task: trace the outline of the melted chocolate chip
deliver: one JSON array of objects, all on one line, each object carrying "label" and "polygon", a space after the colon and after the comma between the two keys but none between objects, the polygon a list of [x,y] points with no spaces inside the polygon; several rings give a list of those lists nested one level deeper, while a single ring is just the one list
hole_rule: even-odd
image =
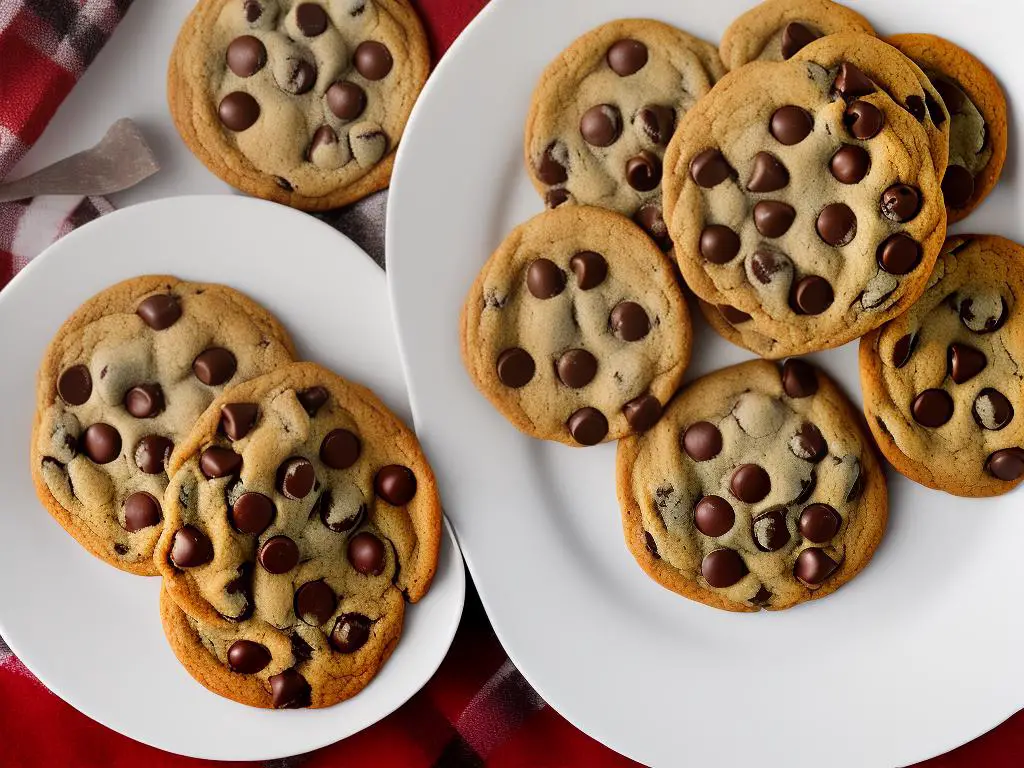
[{"label": "melted chocolate chip", "polygon": [[308,2],[297,5],[295,19],[297,28],[307,37],[317,37],[326,30],[328,23],[328,17],[326,12],[319,4]]},{"label": "melted chocolate chip", "polygon": [[785,507],[772,509],[760,514],[751,521],[751,532],[755,545],[760,551],[773,552],[780,550],[790,541],[791,535],[786,522],[786,511]]},{"label": "melted chocolate chip", "polygon": [[793,454],[798,457],[812,463],[819,463],[827,456],[828,452],[827,442],[817,426],[809,422],[804,422],[790,443]]},{"label": "melted chocolate chip", "polygon": [[661,250],[666,251],[672,249],[672,242],[660,208],[657,204],[650,203],[641,207],[634,216],[634,220],[655,242]]},{"label": "melted chocolate chip", "polygon": [[924,122],[927,115],[927,109],[924,101],[920,95],[912,94],[906,98],[905,105],[908,112],[919,122]]},{"label": "melted chocolate chip", "polygon": [[798,281],[794,287],[792,300],[795,307],[800,313],[808,315],[817,315],[827,310],[832,304],[834,300],[834,292],[832,286],[825,278],[818,276],[807,276]]},{"label": "melted chocolate chip", "polygon": [[921,196],[917,189],[905,184],[897,184],[886,189],[881,198],[880,208],[883,215],[890,220],[901,223],[907,222],[913,219],[919,211],[921,206]]},{"label": "melted chocolate chip", "polygon": [[986,430],[997,431],[1004,429],[1014,419],[1014,410],[1011,403],[1007,397],[997,390],[990,388],[984,388],[978,395],[972,407],[972,415],[979,426]]},{"label": "melted chocolate chip", "polygon": [[568,173],[566,168],[555,158],[554,151],[557,145],[553,142],[546,149],[536,167],[537,177],[545,184],[553,186],[566,182],[568,178]]},{"label": "melted chocolate chip", "polygon": [[941,186],[945,204],[952,208],[963,208],[967,206],[973,197],[975,189],[975,183],[973,175],[963,166],[953,164],[947,167]]},{"label": "melted chocolate chip", "polygon": [[800,553],[797,559],[794,570],[794,576],[803,583],[812,587],[820,585],[838,569],[838,564],[822,550],[817,548],[809,548]]},{"label": "melted chocolate chip", "polygon": [[988,457],[985,467],[987,472],[998,479],[1009,482],[1013,482],[1024,476],[1024,449],[1014,447],[996,451]]},{"label": "melted chocolate chip", "polygon": [[315,469],[310,461],[301,457],[292,457],[283,462],[279,467],[276,476],[276,485],[278,490],[287,498],[294,500],[304,499],[312,491],[316,481]]},{"label": "melted chocolate chip", "polygon": [[733,325],[741,324],[751,320],[752,316],[745,312],[733,306],[723,304],[716,307],[726,321]]},{"label": "melted chocolate chip", "polygon": [[329,398],[329,394],[325,388],[321,386],[315,386],[295,393],[300,404],[310,417],[314,417],[322,406],[325,405]]},{"label": "melted chocolate chip", "polygon": [[908,334],[898,339],[893,348],[892,360],[894,367],[898,369],[904,367],[910,359],[916,345],[916,336],[912,334]]},{"label": "melted chocolate chip", "polygon": [[213,479],[237,475],[242,469],[242,456],[230,449],[217,446],[211,446],[203,451],[200,456],[200,468],[205,477]]},{"label": "melted chocolate chip", "polygon": [[650,141],[659,146],[667,146],[672,136],[675,126],[675,111],[669,107],[651,104],[641,108],[637,114],[636,119],[644,133]]},{"label": "melted chocolate chip", "polygon": [[833,84],[834,90],[847,101],[874,92],[875,88],[871,80],[856,66],[847,62],[842,62]]},{"label": "melted chocolate chip", "polygon": [[337,596],[331,587],[322,580],[305,583],[296,591],[294,601],[294,612],[304,622],[313,626],[319,626],[325,623],[333,614],[337,605]]}]

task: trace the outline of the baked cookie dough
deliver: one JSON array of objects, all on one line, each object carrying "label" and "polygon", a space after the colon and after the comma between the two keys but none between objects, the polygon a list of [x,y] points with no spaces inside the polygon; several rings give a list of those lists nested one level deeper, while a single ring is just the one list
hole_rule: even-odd
[{"label": "baked cookie dough", "polygon": [[[664,191],[666,219],[681,272],[692,292],[715,309],[711,323],[729,339],[765,357],[778,358],[838,346],[860,336],[905,310],[921,294],[945,234],[945,208],[939,186],[949,140],[925,113],[923,122],[906,106],[926,102],[931,87],[923,73],[899,52],[869,35],[835,34],[813,43],[787,62],[754,62],[729,74],[684,117],[666,153]],[[870,60],[870,75],[853,60]]]},{"label": "baked cookie dough", "polygon": [[569,203],[604,207],[635,219],[665,251],[670,248],[661,208],[662,158],[678,121],[725,73],[714,46],[668,25],[644,18],[613,21],[580,37],[548,66],[535,90],[525,131],[525,162],[530,178],[550,209]]},{"label": "baked cookie dough", "polygon": [[715,372],[685,387],[668,406],[660,423],[646,434],[625,439],[618,444],[617,485],[627,546],[646,573],[666,588],[713,607],[735,611],[780,610],[830,594],[858,574],[869,561],[885,531],[888,507],[886,481],[855,409],[822,371],[797,358],[781,366],[759,359]]},{"label": "baked cookie dough", "polygon": [[371,392],[312,363],[297,363],[227,391],[211,405],[171,460],[172,479],[165,495],[166,524],[154,556],[167,592],[162,611],[166,633],[180,660],[199,681],[221,695],[258,707],[324,707],[353,696],[369,682],[399,640],[405,601],[416,602],[426,594],[436,569],[440,539],[441,510],[433,474],[414,436]]},{"label": "baked cookie dough", "polygon": [[630,220],[607,210],[583,206],[568,206],[542,213],[514,230],[485,264],[469,292],[461,316],[461,343],[463,362],[475,385],[514,426],[531,436],[576,446],[597,444],[651,428],[661,415],[663,405],[677,389],[690,358],[691,326],[688,310],[668,259]]},{"label": "baked cookie dough", "polygon": [[730,71],[756,60],[771,61],[788,60],[808,44],[821,37],[841,32],[856,32],[873,35],[874,31],[870,23],[862,16],[851,9],[829,0],[765,0],[734,20],[723,34],[719,49],[721,60]]},{"label": "baked cookie dough", "polygon": [[427,38],[411,3],[401,0],[200,0],[183,26],[171,57],[168,79],[169,106],[179,132],[193,153],[216,175],[241,191],[306,210],[322,210],[347,205],[388,186],[395,153],[411,110],[430,70]]},{"label": "baked cookie dough", "polygon": [[863,338],[860,347],[861,378],[867,421],[885,457],[903,474],[921,484],[960,496],[983,497],[1006,493],[1024,480],[1024,311],[1024,247],[998,236],[952,236],[946,243],[924,295],[907,312]]},{"label": "baked cookie dough", "polygon": [[928,34],[903,34],[890,37],[888,41],[920,66],[938,91],[949,115],[949,163],[943,178],[942,186],[949,223],[960,221],[978,206],[998,182],[1005,160],[1007,145],[1007,103],[999,83],[985,65],[967,51],[943,38]]},{"label": "baked cookie dough", "polygon": [[116,284],[87,301],[65,322],[51,342],[39,371],[36,410],[31,446],[31,471],[39,498],[54,518],[93,555],[123,570],[142,575],[156,574],[151,557],[165,517],[161,501],[169,479],[165,468],[174,446],[181,444],[195,420],[224,388],[290,363],[295,355],[292,340],[274,317],[246,296],[226,286],[185,282],[169,276],[145,276]]}]

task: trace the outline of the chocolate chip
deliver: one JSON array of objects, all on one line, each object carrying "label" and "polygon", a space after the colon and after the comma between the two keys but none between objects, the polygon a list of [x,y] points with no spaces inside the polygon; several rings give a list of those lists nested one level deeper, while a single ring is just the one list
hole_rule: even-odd
[{"label": "chocolate chip", "polygon": [[210,386],[219,386],[230,380],[237,371],[237,362],[234,355],[228,350],[220,347],[212,347],[199,354],[193,362],[192,367],[195,376],[203,383]]},{"label": "chocolate chip", "polygon": [[937,428],[947,423],[952,417],[954,409],[954,404],[950,395],[942,389],[928,389],[919,394],[914,400],[911,408],[914,419],[923,426],[930,428]]},{"label": "chocolate chip", "polygon": [[365,78],[372,81],[377,81],[386,77],[393,68],[393,58],[388,48],[383,44],[377,41],[363,41],[356,49],[353,60],[356,69]]},{"label": "chocolate chip", "polygon": [[820,35],[816,33],[803,24],[796,22],[790,22],[784,29],[781,44],[781,52],[784,60],[788,60],[804,47],[820,37]]},{"label": "chocolate chip", "polygon": [[813,118],[807,110],[794,105],[788,105],[778,108],[773,114],[770,121],[769,129],[773,137],[783,145],[790,146],[800,143],[813,131]]},{"label": "chocolate chip", "polygon": [[660,159],[650,151],[642,150],[638,155],[629,159],[626,164],[626,178],[629,185],[635,190],[644,192],[653,190],[660,184],[662,176],[662,164]]},{"label": "chocolate chip", "polygon": [[237,498],[229,511],[230,520],[234,528],[241,534],[259,536],[271,525],[276,515],[276,511],[273,501],[265,495],[255,492],[247,492],[242,494]]},{"label": "chocolate chip", "polygon": [[865,483],[865,477],[859,462],[855,460],[854,465],[857,471],[857,475],[847,495],[846,500],[849,503],[857,500],[862,494]]},{"label": "chocolate chip", "polygon": [[757,281],[764,285],[772,284],[776,274],[792,272],[792,264],[786,255],[776,253],[765,248],[760,248],[751,256],[749,264],[749,270]]},{"label": "chocolate chip", "polygon": [[728,501],[716,495],[709,495],[700,499],[694,509],[694,522],[697,529],[703,534],[709,537],[718,537],[723,536],[731,530],[735,521],[735,513]]},{"label": "chocolate chip", "polygon": [[794,576],[806,585],[811,587],[819,585],[832,575],[838,568],[838,564],[822,550],[817,548],[809,548],[801,552],[796,561],[794,569]]},{"label": "chocolate chip", "polygon": [[154,330],[163,330],[171,326],[181,317],[182,311],[179,301],[175,296],[164,294],[157,294],[149,297],[141,302],[136,309],[137,314],[147,326]]},{"label": "chocolate chip", "polygon": [[524,350],[520,348],[512,348],[503,351],[498,357],[496,369],[499,380],[506,386],[512,388],[520,388],[531,381],[535,373],[535,364],[533,358]]},{"label": "chocolate chip", "polygon": [[164,472],[166,465],[173,450],[173,442],[168,438],[157,435],[147,435],[140,440],[135,453],[135,461],[140,470],[148,474],[159,474]]},{"label": "chocolate chip", "polygon": [[608,64],[613,71],[621,77],[625,77],[634,74],[644,67],[648,61],[648,50],[646,44],[633,39],[621,39],[612,45],[607,51],[606,58]]},{"label": "chocolate chip", "polygon": [[653,395],[648,393],[640,396],[626,403],[623,407],[623,413],[631,429],[635,432],[643,432],[649,430],[660,420],[663,410],[662,403]]},{"label": "chocolate chip", "polygon": [[771,480],[766,470],[755,464],[742,464],[733,472],[730,482],[730,489],[734,496],[742,501],[752,504],[762,501],[771,491]]},{"label": "chocolate chip", "polygon": [[272,574],[278,575],[286,573],[293,569],[298,563],[300,555],[298,547],[292,539],[283,535],[277,535],[267,540],[260,548],[258,554],[258,560],[265,570]]},{"label": "chocolate chip", "polygon": [[312,658],[313,652],[312,646],[297,632],[293,632],[290,637],[291,651],[296,664],[308,661]]},{"label": "chocolate chip", "polygon": [[797,310],[801,313],[808,315],[817,315],[827,310],[832,304],[834,300],[834,292],[832,286],[825,278],[813,275],[804,277],[795,284],[792,299]]},{"label": "chocolate chip", "polygon": [[796,213],[793,207],[785,203],[777,201],[760,201],[754,206],[753,213],[755,226],[760,234],[766,237],[775,238],[783,236],[790,228],[795,218]]},{"label": "chocolate chip", "polygon": [[295,18],[297,27],[307,37],[315,37],[321,34],[326,30],[328,22],[328,15],[321,6],[315,3],[306,2],[297,5]]},{"label": "chocolate chip", "polygon": [[996,451],[987,458],[985,470],[998,479],[1010,482],[1016,481],[1024,475],[1024,449],[1015,447]]},{"label": "chocolate chip", "polygon": [[877,253],[877,261],[880,267],[888,273],[896,275],[904,275],[916,268],[922,259],[922,250],[920,245],[912,238],[904,233],[897,233],[887,238],[879,247]]},{"label": "chocolate chip", "polygon": [[130,532],[135,532],[159,524],[163,518],[159,501],[152,495],[146,492],[139,491],[131,494],[125,500],[123,506],[124,521],[123,525],[124,529]]},{"label": "chocolate chip", "polygon": [[751,603],[758,606],[762,606],[767,605],[770,601],[772,594],[763,584],[754,596],[750,600]]},{"label": "chocolate chip", "polygon": [[301,457],[292,457],[283,462],[278,468],[276,478],[276,487],[285,497],[294,500],[304,499],[312,490],[316,481],[315,471],[311,462]]},{"label": "chocolate chip", "polygon": [[788,543],[791,537],[786,521],[786,508],[775,508],[762,513],[753,519],[751,525],[751,533],[756,547],[762,551],[773,552],[780,550]]},{"label": "chocolate chip", "polygon": [[353,653],[361,648],[369,640],[371,623],[368,617],[357,613],[346,613],[339,617],[336,622],[329,638],[330,644],[335,651],[345,654]]},{"label": "chocolate chip", "polygon": [[621,134],[622,124],[620,112],[616,107],[606,104],[590,107],[582,116],[579,127],[581,135],[588,144],[598,147],[607,147],[615,143]]},{"label": "chocolate chip", "polygon": [[660,208],[657,204],[650,203],[641,207],[634,216],[634,220],[655,242],[661,250],[666,251],[672,249],[672,242]]},{"label": "chocolate chip", "polygon": [[556,143],[552,143],[546,149],[536,167],[537,176],[543,183],[551,186],[561,184],[567,181],[568,177],[567,169],[555,158],[554,153],[556,147]]},{"label": "chocolate chip", "polygon": [[540,258],[533,261],[528,267],[526,277],[527,288],[534,297],[543,300],[552,298],[562,293],[565,287],[566,281],[565,273],[551,260],[544,258]]},{"label": "chocolate chip", "polygon": [[962,208],[967,206],[973,196],[975,188],[974,176],[963,166],[953,164],[947,167],[941,186],[945,204],[952,208]]},{"label": "chocolate chip", "polygon": [[761,193],[775,191],[783,188],[789,184],[789,174],[786,168],[780,161],[768,152],[761,151],[756,154],[753,161],[753,169],[747,184],[748,191]]},{"label": "chocolate chip", "polygon": [[311,515],[318,514],[322,522],[329,530],[340,533],[351,530],[361,523],[366,513],[365,505],[361,505],[354,514],[338,519],[336,514],[332,520],[331,496],[329,491],[324,491],[314,504]]},{"label": "chocolate chip", "polygon": [[237,576],[225,585],[225,592],[229,595],[243,595],[243,606],[238,615],[226,618],[233,621],[244,621],[251,617],[254,611],[255,603],[252,590],[253,563],[249,562],[244,562],[238,567]]},{"label": "chocolate chip", "polygon": [[598,253],[590,251],[582,251],[572,256],[569,264],[577,279],[578,288],[584,291],[590,290],[602,284],[606,278],[608,270],[607,261]]},{"label": "chocolate chip", "polygon": [[[1007,315],[1007,307],[1005,299],[1000,299],[1000,308],[996,310],[997,314],[992,314],[991,305],[986,309],[979,309],[975,307],[975,300],[971,298],[964,298],[960,305],[959,311],[961,322],[969,329],[980,334],[986,334],[998,330],[1004,322]],[[984,308],[988,302],[982,300],[978,304]]]},{"label": "chocolate chip", "polygon": [[799,521],[799,529],[802,536],[809,541],[820,544],[829,542],[838,533],[842,520],[834,508],[826,504],[818,503],[807,506],[802,512]]},{"label": "chocolate chip", "polygon": [[187,525],[175,532],[169,556],[171,564],[178,568],[188,568],[202,566],[212,561],[214,555],[212,543],[206,535],[193,526]]},{"label": "chocolate chip", "polygon": [[294,609],[297,616],[304,622],[313,626],[319,626],[325,623],[333,614],[337,606],[337,596],[331,587],[322,580],[305,583],[296,591],[294,601]]},{"label": "chocolate chip", "polygon": [[361,445],[358,437],[347,429],[335,429],[326,435],[321,444],[320,453],[320,459],[327,466],[334,469],[346,469],[354,465],[360,456]]},{"label": "chocolate chip", "polygon": [[870,154],[863,148],[857,145],[845,144],[830,159],[830,170],[834,178],[845,184],[855,184],[860,182],[868,173],[870,166]]},{"label": "chocolate chip", "polygon": [[656,542],[650,532],[644,531],[645,542],[645,546],[649,553],[656,559],[660,559],[660,555],[658,551]]},{"label": "chocolate chip", "polygon": [[907,96],[905,106],[908,112],[919,122],[924,122],[927,115],[927,110],[923,98],[915,94]]},{"label": "chocolate chip", "polygon": [[237,475],[242,469],[242,456],[230,449],[216,446],[211,446],[202,452],[200,458],[200,468],[203,474],[209,479],[213,479]]},{"label": "chocolate chip", "polygon": [[835,247],[845,246],[854,239],[857,229],[857,218],[853,211],[846,205],[842,203],[832,203],[822,209],[816,221],[816,228],[819,235],[824,242]]},{"label": "chocolate chip", "polygon": [[886,189],[881,198],[881,212],[887,218],[893,221],[903,223],[911,220],[919,213],[921,202],[920,193],[914,188],[905,184],[896,184]]},{"label": "chocolate chip", "polygon": [[616,336],[624,341],[631,342],[643,339],[649,332],[651,327],[649,318],[644,308],[635,302],[625,301],[615,305],[610,314],[610,323],[612,331]]},{"label": "chocolate chip", "polygon": [[702,575],[711,587],[718,588],[727,588],[737,583],[748,573],[748,569],[738,552],[730,549],[718,549],[711,552],[703,558],[701,566]]},{"label": "chocolate chip", "polygon": [[929,115],[936,126],[940,126],[946,121],[947,116],[945,111],[939,102],[927,90],[924,97],[927,110]]},{"label": "chocolate chip", "polygon": [[[317,70],[315,64],[300,58],[291,58],[289,62],[289,68],[286,77],[286,82],[282,85],[282,89],[291,94],[300,95],[307,93],[314,87],[317,77]],[[287,191],[291,191],[291,184],[282,179],[286,183],[284,187]]]},{"label": "chocolate chip", "polygon": [[556,364],[557,374],[562,383],[571,388],[576,389],[583,388],[593,380],[597,372],[598,365],[597,360],[590,352],[582,349],[571,349],[560,356]]},{"label": "chocolate chip", "polygon": [[269,682],[271,687],[272,701],[274,709],[283,709],[302,708],[310,706],[311,700],[311,688],[303,676],[294,669],[287,669],[280,673],[269,677]]},{"label": "chocolate chip", "polygon": [[119,457],[122,443],[120,434],[113,426],[103,423],[96,423],[88,427],[82,436],[81,442],[82,450],[95,464],[108,464]]},{"label": "chocolate chip", "polygon": [[947,354],[948,366],[952,380],[957,384],[965,383],[983,371],[987,365],[987,358],[983,352],[968,345],[953,342],[948,348]]},{"label": "chocolate chip", "polygon": [[885,121],[884,113],[872,104],[864,101],[855,101],[847,107],[844,113],[844,123],[853,137],[862,140],[868,140],[876,136],[882,130]]},{"label": "chocolate chip", "polygon": [[906,365],[910,358],[916,345],[917,337],[912,334],[908,334],[898,339],[893,348],[892,360],[894,367],[898,369]]},{"label": "chocolate chip", "polygon": [[1008,398],[997,390],[990,388],[986,388],[981,390],[972,407],[972,413],[976,422],[984,429],[992,431],[998,431],[1006,427],[1014,417],[1014,410]]},{"label": "chocolate chip", "polygon": [[694,181],[703,188],[712,188],[729,178],[735,175],[735,171],[728,163],[720,151],[716,149],[707,149],[695,156],[690,165],[690,174]]},{"label": "chocolate chip", "polygon": [[939,77],[932,81],[934,86],[938,92],[950,114],[959,114],[963,109],[966,99],[962,90],[950,80]]},{"label": "chocolate chip", "polygon": [[745,312],[737,308],[730,305],[723,304],[716,307],[725,320],[731,324],[736,325],[750,321],[753,317]]},{"label": "chocolate chip", "polygon": [[795,456],[815,464],[821,462],[828,454],[827,442],[819,429],[813,424],[805,421],[790,442],[790,448]]},{"label": "chocolate chip", "polygon": [[151,418],[162,412],[165,406],[162,390],[159,384],[142,384],[134,387],[127,392],[124,399],[125,408],[134,418]]},{"label": "chocolate chip", "polygon": [[355,120],[365,111],[367,99],[364,89],[351,81],[340,81],[331,85],[326,92],[326,99],[328,107],[334,115],[343,120]]},{"label": "chocolate chip", "polygon": [[227,656],[228,668],[233,672],[241,674],[254,674],[265,668],[272,659],[270,651],[264,646],[253,641],[241,639],[232,643],[228,650]]},{"label": "chocolate chip", "polygon": [[58,381],[57,389],[60,396],[68,405],[76,406],[84,404],[91,397],[92,385],[91,376],[88,368],[84,365],[79,364],[66,369],[60,377]]},{"label": "chocolate chip", "polygon": [[263,43],[256,37],[249,35],[243,35],[233,40],[229,45],[226,52],[226,63],[229,69],[238,77],[247,78],[253,75],[265,66],[267,62],[267,52]]},{"label": "chocolate chip", "polygon": [[223,125],[230,130],[240,132],[247,130],[257,121],[260,115],[260,106],[254,97],[245,92],[236,91],[226,95],[221,101],[218,108],[219,117]]},{"label": "chocolate chip", "polygon": [[240,440],[246,436],[255,425],[259,410],[256,403],[231,403],[222,406],[220,426],[225,435],[233,441]]},{"label": "chocolate chip", "polygon": [[675,126],[675,112],[672,108],[659,105],[649,104],[640,109],[636,118],[644,134],[656,145],[665,146],[670,142]]},{"label": "chocolate chip", "polygon": [[874,92],[875,88],[871,80],[856,66],[847,62],[842,62],[833,84],[834,90],[847,101]]},{"label": "chocolate chip", "polygon": [[713,224],[704,228],[700,237],[699,246],[701,255],[708,261],[715,264],[725,264],[734,258],[739,252],[741,245],[741,241],[738,235],[728,226]]},{"label": "chocolate chip", "polygon": [[553,209],[558,207],[566,202],[570,199],[570,195],[567,189],[559,188],[557,189],[549,189],[545,196],[545,203],[548,208]]},{"label": "chocolate chip", "polygon": [[258,0],[245,0],[243,8],[247,22],[251,24],[259,20],[262,14],[262,7]]},{"label": "chocolate chip", "polygon": [[347,553],[348,561],[357,572],[366,575],[380,575],[384,569],[386,558],[386,552],[383,542],[377,537],[371,533],[363,531],[352,537],[348,544]]},{"label": "chocolate chip", "polygon": [[815,369],[808,363],[798,358],[792,358],[785,361],[781,374],[783,390],[790,398],[799,398],[810,397],[817,393],[819,387]]},{"label": "chocolate chip", "polygon": [[715,458],[721,452],[723,445],[723,438],[719,429],[712,423],[705,421],[700,421],[689,426],[682,435],[682,446],[687,455],[695,461],[701,462]]},{"label": "chocolate chip", "polygon": [[314,386],[296,393],[297,399],[309,416],[313,417],[326,402],[329,398],[329,394],[325,388],[321,386]]},{"label": "chocolate chip", "polygon": [[293,191],[294,189],[291,183],[286,179],[282,177],[278,176],[274,176],[274,180],[276,185],[283,190],[287,192]]},{"label": "chocolate chip", "polygon": [[374,484],[376,495],[392,506],[403,506],[409,503],[415,495],[417,490],[417,480],[413,472],[407,467],[399,465],[387,465],[379,470],[376,474]]},{"label": "chocolate chip", "polygon": [[567,421],[567,427],[574,440],[581,445],[588,446],[599,444],[607,435],[608,425],[606,417],[597,409],[590,407],[584,407],[574,412]]}]

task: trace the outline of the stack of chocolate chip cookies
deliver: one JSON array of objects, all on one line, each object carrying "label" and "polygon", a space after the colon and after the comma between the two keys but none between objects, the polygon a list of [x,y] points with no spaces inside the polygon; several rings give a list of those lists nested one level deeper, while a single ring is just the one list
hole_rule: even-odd
[{"label": "stack of chocolate chip cookies", "polygon": [[297,362],[289,334],[269,312],[241,293],[222,285],[190,283],[166,276],[146,276],[114,285],[85,303],[65,323],[51,343],[40,370],[30,462],[38,496],[54,518],[91,553],[126,572],[164,577],[160,609],[167,640],[184,667],[209,690],[249,705],[268,708],[323,707],[351,697],[365,687],[394,650],[401,632],[406,602],[416,602],[427,593],[437,564],[441,511],[433,474],[413,434],[369,391],[315,364]]},{"label": "stack of chocolate chip cookies", "polygon": [[[1019,374],[1024,357],[1024,321],[1016,304],[1023,292],[1024,248],[990,235],[946,238],[946,225],[967,216],[996,185],[1006,156],[1008,108],[998,84],[980,60],[947,40],[919,33],[879,39],[867,18],[830,0],[766,0],[731,23],[718,48],[658,21],[631,19],[612,22],[581,36],[548,66],[536,87],[525,130],[526,171],[549,209],[514,230],[484,265],[466,299],[461,320],[463,360],[476,386],[512,424],[530,436],[582,447],[618,439],[618,492],[627,546],[650,577],[684,596],[727,610],[781,609],[830,594],[868,563],[886,528],[888,492],[876,449],[910,479],[959,495],[1005,494],[1024,478],[1024,391]],[[765,358],[711,374],[680,389],[695,338],[682,291],[692,292],[707,324],[727,339]],[[867,422],[825,373],[796,356],[859,340]]]}]

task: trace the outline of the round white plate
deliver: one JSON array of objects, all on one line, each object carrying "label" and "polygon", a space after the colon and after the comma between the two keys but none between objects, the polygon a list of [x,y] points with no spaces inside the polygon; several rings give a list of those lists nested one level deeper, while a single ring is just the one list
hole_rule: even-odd
[{"label": "round white plate", "polygon": [[[458,320],[464,297],[480,267],[510,228],[543,209],[522,168],[522,129],[534,84],[547,63],[581,33],[619,16],[654,17],[716,41],[730,20],[752,4],[747,0],[494,0],[449,52],[425,88],[400,149],[389,206],[388,249],[389,282],[417,428],[435,462],[448,510],[487,611],[513,661],[544,698],[579,728],[619,751],[651,765],[773,765],[888,766],[921,760],[970,740],[1024,706],[1024,614],[1020,610],[1019,542],[1024,538],[1024,491],[986,502],[962,501],[892,476],[890,530],[869,569],[832,597],[779,614],[732,615],[691,602],[661,588],[642,573],[623,544],[613,473],[615,446],[581,450],[537,442],[520,435],[475,391],[460,362]],[[1011,89],[1024,82],[1024,63],[1017,34],[1024,11],[1019,3],[866,0],[852,3],[884,32],[925,31],[943,34],[976,51]],[[967,221],[972,229],[1024,238],[1020,199],[1021,155],[1013,151],[999,191]],[[692,376],[750,357],[700,324]],[[859,398],[855,344],[815,358]],[[1022,126],[1020,94],[1011,92],[1012,124]]]},{"label": "round white plate", "polygon": [[4,492],[0,521],[0,633],[23,662],[49,688],[84,714],[137,741],[184,755],[214,759],[251,760],[291,756],[338,741],[378,721],[410,698],[433,675],[449,648],[461,616],[465,591],[464,570],[453,535],[445,536],[434,586],[423,601],[410,607],[401,643],[375,680],[355,698],[323,710],[269,711],[246,707],[208,692],[179,665],[163,637],[158,610],[159,579],[127,575],[92,557],[58,526],[36,499],[27,465],[37,368],[49,340],[70,313],[91,295],[122,279],[149,273],[166,273],[193,280],[225,283],[248,294],[273,312],[294,336],[300,354],[370,387],[407,422],[409,412],[382,272],[353,242],[313,218],[278,205],[238,197],[214,196],[174,198],[122,209],[66,236],[28,266],[0,295],[0,419],[5,437],[0,442],[0,487]]}]

